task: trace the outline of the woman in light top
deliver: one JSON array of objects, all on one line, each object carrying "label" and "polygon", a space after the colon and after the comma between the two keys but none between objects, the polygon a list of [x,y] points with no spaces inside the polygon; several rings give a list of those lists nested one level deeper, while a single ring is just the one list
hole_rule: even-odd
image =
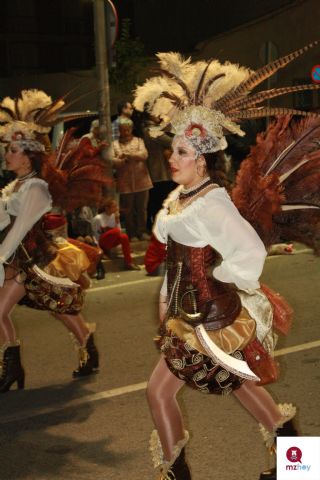
[{"label": "woman in light top", "polygon": [[[29,266],[36,265],[49,274],[55,275],[55,259],[59,252],[43,227],[43,216],[52,209],[52,201],[47,182],[41,178],[41,171],[47,159],[43,145],[25,122],[17,122],[6,130],[1,139],[7,143],[6,162],[7,169],[15,173],[17,178],[2,190],[0,202],[0,342],[4,350],[2,374],[0,378],[0,392],[7,392],[16,381],[19,388],[24,388],[24,370],[21,364],[20,353],[20,344],[10,313],[14,306],[20,302],[32,307],[50,311],[60,320],[75,337],[79,353],[79,368],[72,373],[74,377],[87,376],[98,369],[98,353],[93,341],[93,334],[80,313],[83,301],[82,288],[83,275],[89,264],[87,257],[78,249],[73,246],[67,259],[68,274],[52,277],[55,286],[35,275]],[[60,288],[64,284],[62,276],[72,279],[68,293]]]}]

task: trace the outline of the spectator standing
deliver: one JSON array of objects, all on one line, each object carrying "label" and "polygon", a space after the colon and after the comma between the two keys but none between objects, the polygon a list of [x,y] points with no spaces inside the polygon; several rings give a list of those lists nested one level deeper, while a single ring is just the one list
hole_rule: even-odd
[{"label": "spectator standing", "polygon": [[152,182],[146,164],[148,153],[143,140],[140,138],[133,136],[133,123],[129,118],[123,119],[119,120],[119,129],[120,135],[119,139],[113,142],[114,159],[113,159],[116,170],[117,178],[117,187],[120,194],[120,207],[123,212],[125,220],[126,230],[130,240],[140,239],[145,240],[150,238],[146,231],[147,208],[149,191],[152,187]]},{"label": "spectator standing", "polygon": [[91,122],[90,131],[89,133],[84,135],[80,138],[89,138],[93,147],[97,148],[101,143],[100,134],[100,128],[99,121],[100,120],[96,119]]},{"label": "spectator standing", "polygon": [[120,120],[131,119],[133,112],[133,107],[131,103],[127,101],[119,103],[117,108],[118,114],[117,118],[112,122],[112,141],[118,140],[120,136],[119,127]]},{"label": "spectator standing", "polygon": [[147,164],[153,185],[149,193],[149,198],[147,210],[147,227],[149,231],[151,231],[157,212],[161,209],[163,202],[171,191],[175,188],[176,184],[171,180],[171,176],[169,171],[167,158],[171,157],[171,150],[172,136],[165,134],[155,138],[150,135],[150,128],[157,125],[159,122],[157,118],[148,115],[147,120],[144,122],[143,133],[144,142],[148,152]]}]

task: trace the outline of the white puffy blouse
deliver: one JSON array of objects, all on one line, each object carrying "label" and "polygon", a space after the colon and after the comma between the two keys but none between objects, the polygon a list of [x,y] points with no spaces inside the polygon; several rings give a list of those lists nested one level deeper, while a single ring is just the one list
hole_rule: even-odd
[{"label": "white puffy blouse", "polygon": [[[173,201],[177,199],[182,187],[178,186],[168,197],[163,205],[163,209],[158,213],[153,232],[158,240],[163,243],[167,243],[168,236],[178,243],[194,247],[204,247],[210,244],[222,257],[222,263],[213,269],[213,276],[222,282],[233,283],[241,290],[250,290],[260,288],[259,280],[267,253],[261,240],[251,225],[242,217],[224,188],[214,188],[203,196],[198,198],[180,212],[175,214],[169,214],[168,205]],[[161,295],[166,295],[166,279],[161,290]]]},{"label": "white puffy blouse", "polygon": [[13,192],[18,180],[15,180],[2,190],[0,201],[0,232],[10,224],[10,216],[15,216],[16,218],[11,228],[3,241],[0,245],[0,286],[3,286],[4,278],[4,268],[3,266],[16,250],[20,243],[36,222],[47,212],[51,210],[52,206],[51,196],[48,189],[48,185],[44,180],[36,178],[31,178],[23,182],[17,192]]}]

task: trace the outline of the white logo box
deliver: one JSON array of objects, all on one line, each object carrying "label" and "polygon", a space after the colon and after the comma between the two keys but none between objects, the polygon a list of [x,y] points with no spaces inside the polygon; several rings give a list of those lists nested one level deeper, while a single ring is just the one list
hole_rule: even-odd
[{"label": "white logo box", "polygon": [[[320,480],[320,437],[277,437],[277,480]],[[287,451],[293,447],[297,447],[297,452],[301,451],[302,455],[300,461],[289,461],[287,457]],[[299,459],[299,455],[297,455],[297,459]]]}]

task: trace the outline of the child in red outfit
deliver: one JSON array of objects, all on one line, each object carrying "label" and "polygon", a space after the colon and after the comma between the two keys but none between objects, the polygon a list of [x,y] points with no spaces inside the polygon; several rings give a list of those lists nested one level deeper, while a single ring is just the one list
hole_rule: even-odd
[{"label": "child in red outfit", "polygon": [[125,267],[129,270],[140,270],[139,266],[133,263],[131,255],[130,246],[128,235],[121,232],[120,216],[117,202],[112,198],[108,198],[104,203],[100,213],[93,218],[93,229],[99,245],[105,253],[121,244],[124,257]]}]

